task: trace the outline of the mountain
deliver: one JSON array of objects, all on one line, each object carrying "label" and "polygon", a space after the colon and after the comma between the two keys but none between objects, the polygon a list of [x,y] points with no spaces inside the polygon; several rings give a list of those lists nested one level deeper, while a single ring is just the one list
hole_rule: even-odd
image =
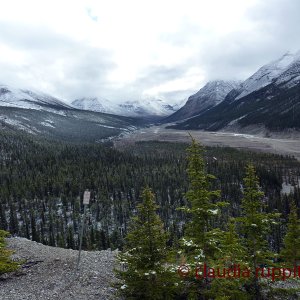
[{"label": "mountain", "polygon": [[[235,99],[239,99],[272,83],[273,82],[276,84],[285,83],[289,82],[289,88],[298,83],[300,79],[299,77],[300,71],[299,65],[300,59],[300,51],[295,54],[288,52],[278,59],[267,64],[262,67],[255,73],[245,81],[241,84],[241,88],[238,91],[238,95]],[[296,77],[295,75],[296,70]]]},{"label": "mountain", "polygon": [[14,88],[4,85],[0,85],[0,131],[22,131],[37,136],[53,139],[57,139],[74,142],[98,142],[133,130],[143,122],[134,118],[76,109],[56,98],[43,93],[29,90]]},{"label": "mountain", "polygon": [[214,107],[196,116],[170,127],[180,129],[193,129],[216,130],[224,129],[231,130],[243,130],[253,128],[260,128],[267,131],[280,131],[290,129],[300,130],[300,51],[295,54],[287,53],[277,60],[270,63],[264,66],[241,84],[240,87],[229,92],[223,101]]},{"label": "mountain", "polygon": [[181,120],[186,119],[204,112],[208,110],[217,105],[224,100],[226,96],[230,91],[239,87],[240,82],[236,81],[230,81],[218,80],[209,82],[195,94],[189,97],[185,105],[173,114],[165,119],[164,122],[172,122]]},{"label": "mountain", "polygon": [[15,107],[27,109],[32,109],[56,112],[62,109],[68,109],[72,107],[58,99],[47,94],[41,92],[24,89],[20,89],[1,84],[0,85],[0,106],[11,107]]},{"label": "mountain", "polygon": [[117,103],[101,98],[82,98],[72,101],[71,105],[76,108],[85,110],[101,112],[119,115],[134,117],[160,117],[169,115],[173,113],[180,108],[179,104],[172,105],[168,103],[164,100],[158,99],[145,99],[133,101],[125,101],[121,103]]}]

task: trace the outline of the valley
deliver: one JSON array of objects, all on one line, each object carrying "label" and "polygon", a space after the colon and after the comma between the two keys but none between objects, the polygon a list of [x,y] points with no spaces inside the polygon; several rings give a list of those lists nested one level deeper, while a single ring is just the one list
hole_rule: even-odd
[{"label": "valley", "polygon": [[117,148],[122,148],[137,141],[150,141],[152,140],[174,142],[189,142],[190,140],[189,133],[198,141],[207,146],[227,146],[239,149],[244,149],[267,152],[284,155],[288,155],[293,156],[299,160],[300,160],[300,139],[296,136],[289,138],[283,135],[269,138],[257,135],[221,131],[217,132],[204,131],[200,130],[190,130],[188,131],[172,129],[166,129],[164,124],[159,126],[154,126],[137,130],[125,135],[121,139],[117,139],[113,142]]},{"label": "valley", "polygon": [[245,300],[300,300],[300,35],[299,19],[300,1],[142,1],[30,1],[4,1],[0,11],[0,241],[0,300]]}]

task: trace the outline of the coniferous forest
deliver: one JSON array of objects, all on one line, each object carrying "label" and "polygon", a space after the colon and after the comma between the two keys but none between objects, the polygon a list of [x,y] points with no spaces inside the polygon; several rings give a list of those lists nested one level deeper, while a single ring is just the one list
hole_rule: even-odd
[{"label": "coniferous forest", "polygon": [[[91,202],[88,208],[87,226],[82,247],[89,250],[98,249],[117,248],[122,249],[124,237],[128,230],[128,222],[136,211],[136,206],[141,200],[142,189],[146,186],[150,186],[155,195],[155,200],[159,207],[159,215],[163,221],[164,227],[170,234],[168,244],[171,245],[183,235],[186,213],[177,209],[188,203],[184,196],[188,189],[186,149],[188,145],[183,143],[151,142],[138,142],[123,149],[114,149],[112,144],[72,144],[42,140],[14,133],[1,133],[0,156],[0,228],[8,231],[13,235],[22,236],[48,245],[78,249],[78,232],[83,209],[82,200],[84,190],[89,189],[92,193]],[[225,226],[229,218],[239,216],[242,196],[242,181],[245,175],[245,167],[250,161],[254,164],[262,189],[267,212],[280,212],[284,224],[279,226],[275,225],[269,237],[269,242],[274,249],[279,252],[286,229],[285,224],[289,210],[289,200],[293,199],[299,208],[300,202],[300,191],[297,185],[300,178],[300,163],[294,158],[270,154],[241,151],[230,148],[207,148],[204,154],[207,172],[216,176],[212,188],[221,191],[219,201],[225,201],[230,204],[223,209],[222,215],[217,221],[219,226]]]},{"label": "coniferous forest", "polygon": [[[292,265],[297,265],[298,254],[298,231],[300,227],[296,210],[300,203],[300,163],[294,157],[238,150],[226,147],[212,147],[200,148],[193,140],[193,147],[188,144],[152,141],[123,144],[116,149],[112,143],[92,144],[79,144],[48,140],[12,132],[0,132],[0,229],[47,245],[75,249],[79,248],[79,234],[83,209],[82,200],[85,189],[91,190],[91,201],[88,208],[82,249],[89,250],[120,249],[126,255],[130,246],[139,245],[136,256],[128,255],[125,261],[131,261],[131,266],[121,275],[121,282],[131,282],[133,288],[125,291],[125,297],[136,299],[245,299],[240,297],[246,290],[248,299],[260,299],[261,289],[254,275],[254,281],[222,281],[204,282],[200,285],[192,280],[178,282],[178,276],[169,270],[166,274],[156,261],[195,265],[199,259],[216,267],[223,261],[232,263],[232,257],[243,266],[260,267],[269,261],[270,265],[283,258]],[[149,266],[157,280],[151,281],[148,277],[139,282],[135,269],[140,266],[145,275],[145,259],[150,258]],[[146,215],[153,220],[153,226],[144,220]],[[151,247],[146,243],[151,232]],[[133,220],[138,226],[132,229]]]}]

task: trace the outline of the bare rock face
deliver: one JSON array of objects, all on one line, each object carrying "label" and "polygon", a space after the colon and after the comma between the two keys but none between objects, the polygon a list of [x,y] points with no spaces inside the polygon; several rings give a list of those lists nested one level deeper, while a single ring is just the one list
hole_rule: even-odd
[{"label": "bare rock face", "polygon": [[116,299],[115,292],[111,285],[115,280],[113,272],[116,251],[96,251],[92,252],[82,251],[80,267],[79,271],[76,271],[76,267],[78,251],[74,250],[51,247],[22,238],[15,237],[7,239],[8,247],[16,252],[11,256],[15,261],[20,261],[22,266],[16,273],[7,274],[0,279],[0,300],[32,300],[39,299],[44,300],[49,299],[53,300],[58,299],[71,300]]}]

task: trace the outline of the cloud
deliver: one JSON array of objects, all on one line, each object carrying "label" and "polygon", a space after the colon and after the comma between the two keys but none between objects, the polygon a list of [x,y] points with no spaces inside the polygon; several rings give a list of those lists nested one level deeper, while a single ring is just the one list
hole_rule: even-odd
[{"label": "cloud", "polygon": [[148,97],[163,97],[172,102],[185,98],[197,91],[209,80],[218,79],[245,79],[266,63],[277,58],[288,50],[295,51],[300,49],[300,30],[298,13],[300,9],[300,2],[296,0],[226,0],[187,0],[183,2],[179,0],[149,1],[130,0],[126,1],[116,0],[107,1],[87,0],[66,1],[11,0],[3,4],[0,11],[0,82],[16,86],[39,89],[70,101],[75,98],[87,96],[98,96],[119,101]]},{"label": "cloud", "polygon": [[115,64],[112,59],[111,53],[105,49],[97,48],[82,43],[71,38],[49,30],[46,28],[39,28],[26,24],[21,32],[15,24],[0,22],[0,48],[6,49],[6,53],[5,57],[0,58],[0,66],[3,71],[0,75],[0,82],[2,82],[21,87],[30,87],[43,90],[66,99],[71,99],[83,94],[88,96],[99,94],[109,86],[106,78],[111,71],[115,68]]}]

